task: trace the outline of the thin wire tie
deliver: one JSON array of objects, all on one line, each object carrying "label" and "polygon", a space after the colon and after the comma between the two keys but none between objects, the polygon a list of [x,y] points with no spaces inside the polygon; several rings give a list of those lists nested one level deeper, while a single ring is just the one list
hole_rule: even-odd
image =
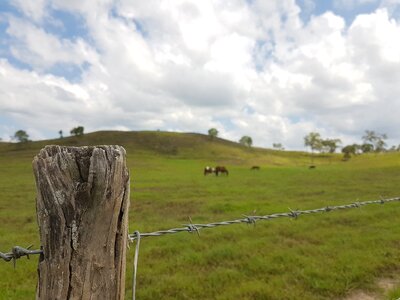
[{"label": "thin wire tie", "polygon": [[187,226],[189,234],[190,233],[196,232],[198,236],[200,236],[199,229],[196,225],[193,224],[192,221],[191,217],[189,217],[190,224],[184,224],[184,226]]},{"label": "thin wire tie", "polygon": [[299,211],[293,210],[289,208],[290,212],[288,215],[293,218],[297,219],[297,218],[301,213]]},{"label": "thin wire tie", "polygon": [[136,282],[137,274],[138,260],[139,254],[140,240],[141,236],[139,231],[135,231],[134,234],[136,237],[136,244],[134,260],[133,278],[132,281],[132,300],[135,300],[136,298]]},{"label": "thin wire tie", "polygon": [[255,227],[256,223],[256,218],[252,216],[242,215],[246,218],[245,219],[244,221],[249,224],[253,224]]}]

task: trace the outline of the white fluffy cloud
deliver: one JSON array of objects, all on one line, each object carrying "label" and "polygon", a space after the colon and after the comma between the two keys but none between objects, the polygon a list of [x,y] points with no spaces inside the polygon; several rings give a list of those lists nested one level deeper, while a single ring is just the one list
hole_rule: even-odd
[{"label": "white fluffy cloud", "polygon": [[[5,34],[10,41],[7,55],[0,62],[0,116],[11,120],[9,125],[0,123],[0,136],[4,137],[23,127],[34,139],[55,136],[60,129],[66,131],[79,124],[90,130],[107,129],[151,129],[205,132],[212,127],[217,127],[222,137],[237,140],[243,135],[252,135],[255,146],[269,146],[279,141],[288,149],[303,149],[303,135],[316,130],[326,137],[341,138],[346,142],[359,142],[365,129],[387,133],[393,142],[399,143],[400,135],[397,131],[397,116],[400,106],[395,100],[400,91],[397,83],[400,78],[400,24],[393,14],[393,3],[357,17],[349,24],[340,16],[330,12],[312,16],[307,22],[300,17],[301,9],[311,10],[315,7],[309,0],[306,7],[299,7],[294,0],[275,1],[245,0],[224,1],[166,0],[72,1],[44,0],[25,6],[22,1],[14,0],[13,4],[22,12],[23,16],[7,14]],[[82,17],[85,34],[81,36],[63,36],[47,29],[48,24],[64,21],[55,19],[54,11],[62,11]],[[80,74],[75,78],[61,72],[54,73],[53,68],[77,68]],[[354,7],[373,0],[351,1]],[[25,63],[29,68],[21,69],[13,60]],[[48,129],[54,129],[53,136]]]},{"label": "white fluffy cloud", "polygon": [[47,33],[44,29],[37,26],[27,21],[17,18],[9,17],[8,22],[7,34],[12,37],[13,42],[10,46],[11,54],[17,59],[38,69],[46,69],[58,64],[70,64],[80,66],[85,62],[96,63],[97,57],[97,52],[80,37],[75,40],[67,39],[61,39],[55,35]]},{"label": "white fluffy cloud", "polygon": [[11,3],[18,9],[27,17],[36,22],[41,22],[41,21],[46,15],[46,10],[47,0],[23,1],[25,0],[11,0]]}]

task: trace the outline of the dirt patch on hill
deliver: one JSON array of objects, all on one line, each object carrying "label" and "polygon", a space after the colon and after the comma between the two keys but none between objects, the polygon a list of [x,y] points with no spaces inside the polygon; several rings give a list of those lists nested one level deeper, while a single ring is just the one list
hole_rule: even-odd
[{"label": "dirt patch on hill", "polygon": [[399,286],[400,284],[400,278],[382,278],[377,281],[376,285],[380,288],[381,292],[371,293],[373,292],[367,292],[360,290],[356,290],[352,292],[347,296],[341,299],[342,300],[382,300],[386,299],[385,296],[389,291]]}]

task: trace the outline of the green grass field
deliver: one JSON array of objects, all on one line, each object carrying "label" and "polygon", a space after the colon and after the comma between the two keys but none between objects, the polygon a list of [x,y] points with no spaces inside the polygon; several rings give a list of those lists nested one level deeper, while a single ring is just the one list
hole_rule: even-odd
[{"label": "green grass field", "polygon": [[[0,251],[7,252],[15,245],[26,246],[33,244],[36,249],[39,245],[35,208],[35,188],[31,162],[40,149],[48,144],[75,145],[118,144],[126,147],[128,164],[131,174],[130,231],[148,232],[183,226],[190,216],[194,223],[206,223],[240,218],[255,211],[257,215],[286,212],[290,209],[307,209],[399,196],[400,153],[362,155],[342,163],[340,155],[314,157],[315,170],[307,169],[311,159],[308,154],[299,152],[283,152],[261,149],[247,149],[235,143],[218,139],[214,141],[203,135],[156,132],[99,132],[79,137],[29,143],[24,145],[0,143]],[[244,224],[201,230],[200,235],[183,233],[168,236],[144,238],[141,242],[136,299],[342,299],[357,289],[380,295],[381,299],[398,299],[400,285],[389,291],[382,290],[376,283],[381,278],[400,278],[400,201],[383,205],[371,205],[360,208],[313,215],[301,216],[297,219],[282,218],[274,220],[257,222],[256,226]],[[16,269],[9,263],[0,261],[0,299],[33,299],[35,294],[37,257],[18,260]],[[203,176],[203,168],[207,165],[213,166],[223,164],[231,171],[228,177]],[[127,294],[126,299],[130,299],[134,249],[130,248],[127,267]],[[261,165],[261,171],[250,171],[252,165]]]}]

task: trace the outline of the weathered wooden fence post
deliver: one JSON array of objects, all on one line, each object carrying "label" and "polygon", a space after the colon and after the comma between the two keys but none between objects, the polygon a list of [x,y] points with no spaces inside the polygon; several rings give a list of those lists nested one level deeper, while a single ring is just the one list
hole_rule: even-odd
[{"label": "weathered wooden fence post", "polygon": [[33,166],[37,189],[37,214],[41,243],[44,253],[40,259],[38,269],[39,276],[36,299],[115,299],[119,300],[124,298],[125,282],[125,268],[128,228],[129,184],[129,173],[126,166],[125,149],[120,146],[97,146],[79,147],[45,146],[34,159]]}]

